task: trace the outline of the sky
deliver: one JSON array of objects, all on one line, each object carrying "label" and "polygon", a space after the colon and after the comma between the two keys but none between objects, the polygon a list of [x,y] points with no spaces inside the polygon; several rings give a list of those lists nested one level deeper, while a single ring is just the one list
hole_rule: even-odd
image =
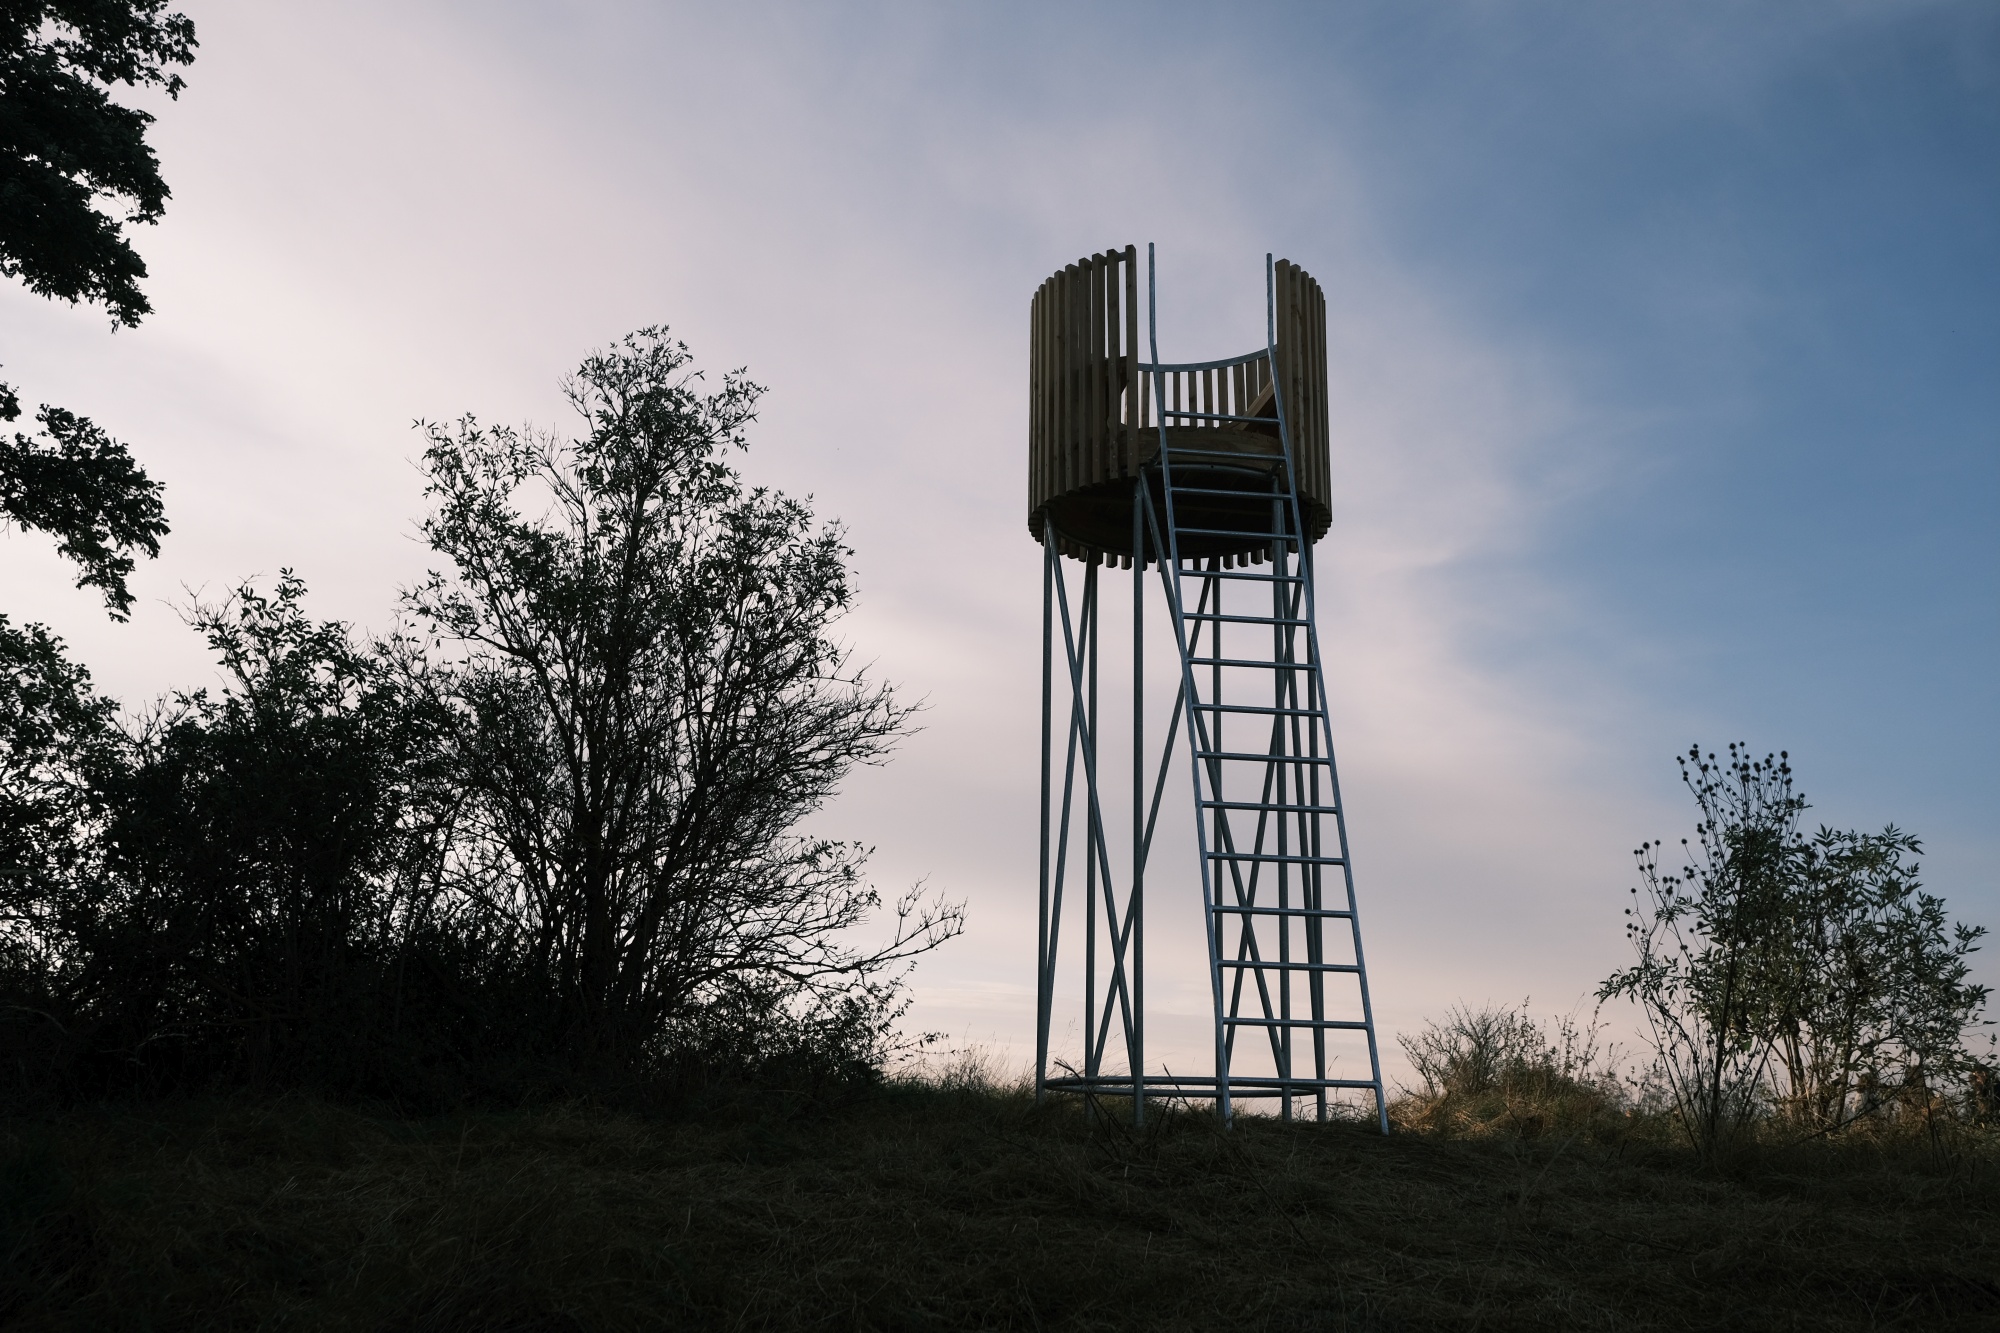
[{"label": "sky", "polygon": [[[172,200],[160,225],[136,230],[155,313],[136,331],[0,284],[0,361],[24,397],[92,416],[165,483],[172,536],[137,577],[131,623],[111,624],[38,535],[0,535],[0,611],[57,629],[106,690],[131,704],[213,680],[214,667],[179,615],[190,599],[295,568],[317,614],[379,631],[426,568],[415,421],[458,418],[566,427],[559,376],[629,329],[666,323],[713,373],[741,366],[770,390],[741,470],[846,524],[862,599],[842,631],[876,674],[926,702],[921,729],[887,766],[858,772],[814,828],[869,843],[885,897],[918,880],[968,905],[967,932],[916,970],[911,1023],[1017,1068],[1032,1048],[1040,580],[1025,513],[1027,302],[1046,274],[1093,250],[1158,244],[1163,356],[1197,361],[1261,344],[1264,254],[1303,264],[1328,294],[1335,519],[1318,555],[1321,627],[1374,994],[1385,1041],[1463,1002],[1570,1012],[1626,957],[1620,917],[1640,840],[1685,837],[1695,818],[1672,761],[1692,743],[1788,750],[1817,821],[1921,836],[1928,883],[1962,920],[2000,927],[2000,672],[2000,9],[1986,2],[1316,5],[187,3],[201,46],[179,101],[143,96]],[[1193,868],[1178,902],[1157,878],[1149,916],[1162,1060],[1203,1048]]]}]

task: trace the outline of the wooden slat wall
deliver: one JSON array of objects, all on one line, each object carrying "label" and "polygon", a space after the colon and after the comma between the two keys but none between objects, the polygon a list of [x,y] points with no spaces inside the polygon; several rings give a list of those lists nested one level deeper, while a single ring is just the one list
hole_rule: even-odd
[{"label": "wooden slat wall", "polygon": [[1137,251],[1130,245],[1079,259],[1044,282],[1031,302],[1029,508],[1038,539],[1041,507],[1053,496],[1134,473],[1141,450],[1139,435],[1144,386],[1139,373]]},{"label": "wooden slat wall", "polygon": [[[1130,245],[1083,258],[1052,275],[1037,291],[1030,306],[1029,504],[1031,529],[1039,540],[1042,508],[1053,496],[1132,474],[1151,449],[1146,433],[1155,428],[1150,374],[1142,374],[1137,249]],[[1261,359],[1219,370],[1165,375],[1162,393],[1168,409],[1246,415],[1275,379],[1283,396],[1302,494],[1326,508],[1329,494],[1324,297],[1316,280],[1288,260],[1275,264],[1278,346],[1275,367]],[[1082,559],[1092,554],[1065,544],[1065,551]],[[1227,423],[1173,421],[1169,423],[1210,427]]]},{"label": "wooden slat wall", "polygon": [[1278,323],[1277,374],[1294,450],[1300,492],[1326,506],[1330,498],[1329,435],[1326,394],[1325,299],[1317,282],[1302,269],[1284,260],[1274,266]]}]

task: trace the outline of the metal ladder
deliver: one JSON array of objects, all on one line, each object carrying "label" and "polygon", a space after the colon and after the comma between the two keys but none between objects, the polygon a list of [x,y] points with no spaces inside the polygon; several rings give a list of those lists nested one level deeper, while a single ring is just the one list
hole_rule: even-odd
[{"label": "metal ladder", "polygon": [[[1332,1090],[1368,1090],[1383,1133],[1388,1124],[1314,614],[1312,561],[1293,478],[1293,449],[1276,357],[1275,296],[1271,259],[1267,256],[1267,343],[1280,452],[1276,459],[1168,442],[1168,420],[1271,425],[1271,419],[1168,409],[1161,387],[1163,373],[1192,368],[1159,363],[1153,257],[1148,247],[1150,381],[1161,448],[1140,488],[1149,540],[1168,599],[1181,663],[1215,1024],[1216,1097],[1223,1118],[1231,1118],[1235,1096],[1277,1097],[1286,1119],[1297,1097],[1310,1096],[1323,1121]],[[1234,1072],[1240,1035],[1268,1044],[1270,1073]],[[1182,557],[1183,541],[1240,543],[1263,558]],[[1368,1076],[1334,1077],[1340,1044],[1350,1045],[1365,1043]],[[1230,513],[1227,527],[1199,526],[1195,508]]]}]

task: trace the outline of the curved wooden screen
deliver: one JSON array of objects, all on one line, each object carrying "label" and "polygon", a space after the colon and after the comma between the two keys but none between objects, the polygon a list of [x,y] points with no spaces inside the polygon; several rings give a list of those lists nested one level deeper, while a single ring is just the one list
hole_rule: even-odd
[{"label": "curved wooden screen", "polygon": [[[1135,480],[1158,453],[1160,434],[1152,406],[1153,368],[1142,356],[1136,246],[1083,258],[1046,279],[1031,301],[1029,485],[1029,529],[1039,543],[1049,523],[1062,553],[1090,562],[1133,555],[1131,500]],[[1295,484],[1310,539],[1322,537],[1330,521],[1324,296],[1314,278],[1287,260],[1274,265],[1277,376],[1294,453]],[[1270,361],[1265,347],[1221,362],[1161,366],[1159,392],[1166,411],[1269,419],[1270,425],[1168,418],[1169,441],[1244,453],[1247,462],[1280,454]],[[1188,554],[1239,555],[1219,549]]]}]

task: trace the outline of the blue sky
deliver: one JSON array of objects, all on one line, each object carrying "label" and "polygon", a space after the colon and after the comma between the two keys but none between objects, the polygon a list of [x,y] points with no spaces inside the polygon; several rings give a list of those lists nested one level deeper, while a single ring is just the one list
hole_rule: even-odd
[{"label": "blue sky", "polygon": [[[60,402],[111,427],[167,482],[174,530],[131,625],[109,626],[36,537],[0,538],[7,611],[54,624],[113,692],[135,702],[210,674],[173,604],[295,565],[325,614],[380,628],[420,570],[415,417],[560,421],[555,379],[589,350],[642,323],[669,322],[711,368],[745,365],[772,390],[744,468],[849,524],[865,602],[848,627],[861,654],[929,703],[924,729],[889,767],[860,774],[822,825],[873,842],[886,888],[922,877],[971,904],[969,934],[918,973],[918,1022],[1018,1054],[1031,1012],[1038,561],[1022,515],[1027,299],[1046,272],[1105,245],[1159,243],[1167,355],[1227,356],[1261,340],[1264,251],[1305,264],[1328,290],[1340,499],[1320,564],[1342,760],[1379,1009],[1392,1030],[1465,999],[1566,1009],[1617,963],[1630,848],[1691,823],[1671,758],[1693,740],[1791,749],[1818,815],[1843,826],[1896,822],[1927,839],[1929,880],[1963,918],[2000,926],[1995,745],[2000,729],[2000,9],[1981,3],[1054,6],[189,3],[203,45],[180,103],[160,106],[156,140],[174,198],[163,225],[139,232],[157,313],[137,332],[0,288],[0,360],[29,400]],[[1178,946],[1200,972],[1191,901],[1186,932],[1160,922],[1155,967]]]}]

